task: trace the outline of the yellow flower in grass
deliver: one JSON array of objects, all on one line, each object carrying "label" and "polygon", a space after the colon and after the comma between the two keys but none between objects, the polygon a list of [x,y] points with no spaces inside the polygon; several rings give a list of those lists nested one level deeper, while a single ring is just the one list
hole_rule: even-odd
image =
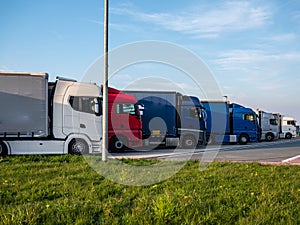
[{"label": "yellow flower in grass", "polygon": [[157,186],[156,184],[152,186],[151,189],[154,189],[158,187],[158,184]]}]

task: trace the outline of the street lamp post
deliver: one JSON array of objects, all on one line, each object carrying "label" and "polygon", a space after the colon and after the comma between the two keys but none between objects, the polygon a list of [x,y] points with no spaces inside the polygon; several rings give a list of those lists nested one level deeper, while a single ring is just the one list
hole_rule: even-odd
[{"label": "street lamp post", "polygon": [[108,7],[108,0],[104,0],[104,61],[103,90],[103,123],[102,142],[102,161],[107,161],[107,154],[108,144]]}]

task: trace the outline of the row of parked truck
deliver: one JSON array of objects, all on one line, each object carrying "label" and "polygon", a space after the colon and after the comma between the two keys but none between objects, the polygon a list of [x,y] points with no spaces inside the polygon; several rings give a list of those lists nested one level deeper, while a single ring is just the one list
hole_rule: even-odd
[{"label": "row of parked truck", "polygon": [[[191,148],[212,143],[238,143],[243,144],[262,140],[271,141],[277,138],[285,138],[289,139],[296,136],[296,121],[292,118],[259,110],[253,110],[238,104],[221,101],[201,100],[194,96],[188,96],[177,92],[155,91],[122,91],[112,88],[108,88],[108,135],[109,151],[123,151],[128,148],[133,149],[138,148],[173,147]],[[0,101],[1,105],[0,122],[0,155],[21,154],[63,154],[70,153],[74,154],[101,153],[102,129],[102,88],[95,84],[79,82],[69,79],[58,77],[55,82],[49,82],[47,73],[11,72],[0,72]]]}]

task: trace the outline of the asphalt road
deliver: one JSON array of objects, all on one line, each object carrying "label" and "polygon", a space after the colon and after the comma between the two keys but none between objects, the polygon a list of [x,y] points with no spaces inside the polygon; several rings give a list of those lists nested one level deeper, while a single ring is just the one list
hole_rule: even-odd
[{"label": "asphalt road", "polygon": [[214,145],[209,145],[204,148],[194,150],[170,149],[164,149],[132,151],[127,151],[123,153],[117,153],[109,154],[109,158],[139,158],[150,159],[173,160],[185,160],[189,159],[203,161],[203,162],[220,161],[252,162],[273,163],[279,163],[286,162],[298,164],[300,165],[300,138],[293,138],[295,139],[287,140],[282,139],[272,142],[251,143],[247,145],[224,145],[220,146]]}]

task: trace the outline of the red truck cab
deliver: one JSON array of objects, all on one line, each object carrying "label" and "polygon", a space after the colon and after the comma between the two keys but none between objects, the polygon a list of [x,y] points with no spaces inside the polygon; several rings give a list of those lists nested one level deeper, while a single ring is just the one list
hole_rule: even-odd
[{"label": "red truck cab", "polygon": [[109,87],[108,90],[108,141],[109,145],[108,147],[110,152],[119,152],[129,148],[142,147],[142,125],[139,108],[135,97],[129,94],[127,94],[116,89]]}]

